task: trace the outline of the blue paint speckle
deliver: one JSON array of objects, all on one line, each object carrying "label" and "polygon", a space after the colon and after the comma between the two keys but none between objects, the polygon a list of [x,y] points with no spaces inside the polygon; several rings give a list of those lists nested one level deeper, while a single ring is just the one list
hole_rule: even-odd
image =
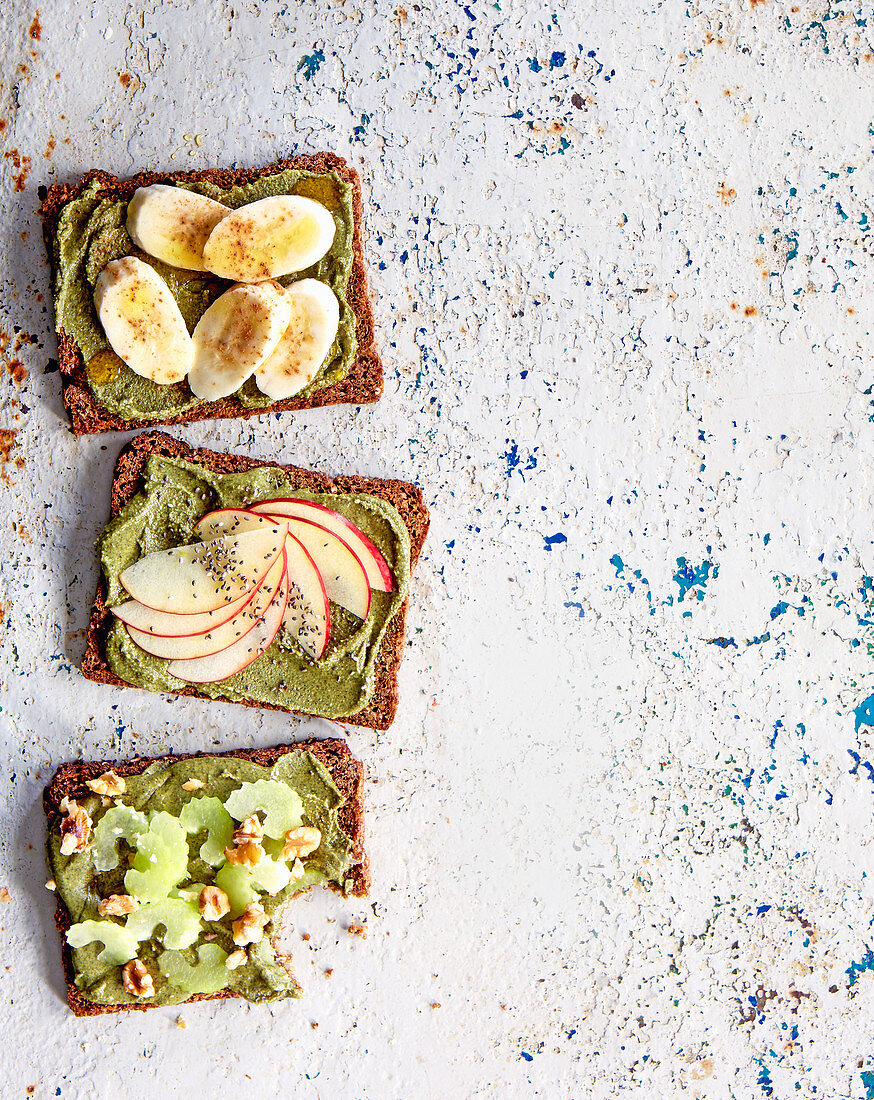
[{"label": "blue paint speckle", "polygon": [[698,600],[703,599],[703,591],[709,579],[715,579],[718,575],[718,567],[708,560],[703,561],[699,566],[695,567],[690,565],[685,557],[678,557],[677,562],[677,569],[673,578],[679,589],[678,602],[682,602],[689,593],[693,591]]},{"label": "blue paint speckle", "polygon": [[298,72],[303,71],[304,79],[308,81],[317,73],[325,59],[325,53],[321,50],[317,48],[312,55],[304,55],[298,64],[297,69]]},{"label": "blue paint speckle", "polygon": [[552,550],[553,546],[567,542],[567,538],[565,534],[560,532],[549,536],[544,536],[545,548],[548,552]]},{"label": "blue paint speckle", "polygon": [[566,61],[566,56],[564,52],[556,51],[552,53],[549,63],[550,69],[551,70],[562,67]]}]

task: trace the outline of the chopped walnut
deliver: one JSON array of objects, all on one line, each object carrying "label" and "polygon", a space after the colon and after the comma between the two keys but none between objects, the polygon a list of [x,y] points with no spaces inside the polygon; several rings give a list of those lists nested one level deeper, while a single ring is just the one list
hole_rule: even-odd
[{"label": "chopped walnut", "polygon": [[145,966],[139,959],[133,959],[123,967],[122,976],[124,988],[134,996],[142,998],[155,996],[155,992],[153,978]]},{"label": "chopped walnut", "polygon": [[200,779],[192,778],[182,784],[182,789],[189,792],[203,788],[204,784]]},{"label": "chopped walnut", "polygon": [[216,921],[228,913],[230,909],[228,895],[221,889],[215,886],[205,886],[199,896],[198,905],[202,918],[207,921]]},{"label": "chopped walnut", "polygon": [[57,890],[57,885],[54,879],[50,879],[44,884],[46,889],[53,892]]},{"label": "chopped walnut", "polygon": [[139,904],[136,898],[126,895],[113,894],[102,900],[97,904],[98,911],[101,916],[122,916],[127,915],[133,912],[138,908]]},{"label": "chopped walnut", "polygon": [[61,824],[60,829],[62,840],[60,850],[63,855],[67,856],[86,850],[89,844],[92,823],[88,813],[74,801],[65,797],[60,804],[60,810],[65,816]]},{"label": "chopped walnut", "polygon": [[225,963],[226,968],[232,971],[246,964],[248,960],[248,955],[244,949],[240,948],[227,956]]},{"label": "chopped walnut", "polygon": [[267,856],[262,845],[263,833],[260,821],[255,814],[245,819],[233,834],[233,846],[225,849],[225,857],[228,863],[235,866],[241,865],[251,867],[258,865]]},{"label": "chopped walnut", "polygon": [[241,946],[257,942],[262,938],[264,927],[269,923],[269,919],[260,903],[252,902],[246,908],[240,917],[232,923],[233,939],[234,943]]},{"label": "chopped walnut", "polygon": [[365,924],[361,923],[352,923],[348,926],[347,930],[349,934],[355,935],[363,939],[367,939],[367,929]]},{"label": "chopped walnut", "polygon": [[124,778],[117,775],[114,771],[111,770],[104,773],[96,779],[87,782],[86,785],[95,793],[102,796],[118,797],[125,792],[126,786]]},{"label": "chopped walnut", "polygon": [[279,857],[284,860],[305,857],[313,853],[319,846],[321,842],[321,834],[319,829],[314,827],[301,826],[286,833],[284,846]]}]

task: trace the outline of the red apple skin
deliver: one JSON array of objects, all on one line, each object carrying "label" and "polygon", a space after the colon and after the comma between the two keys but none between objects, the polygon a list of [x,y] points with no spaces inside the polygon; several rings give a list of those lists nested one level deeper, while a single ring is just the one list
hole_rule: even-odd
[{"label": "red apple skin", "polygon": [[[126,628],[132,641],[147,653],[168,660],[198,659],[212,655],[230,647],[242,639],[264,619],[286,577],[286,563],[278,558],[268,573],[268,577],[275,572],[275,577],[270,579],[270,586],[267,590],[261,589],[264,596],[269,598],[262,610],[249,623],[242,632],[224,642],[214,643],[205,651],[192,655],[188,658],[175,656],[149,648],[150,638],[160,641],[169,640],[175,642],[183,642],[190,639],[201,639],[205,642],[209,634],[218,629],[217,627],[205,634],[181,635],[171,636],[168,640],[166,636],[150,635],[126,624]],[[249,605],[242,609],[245,613]],[[272,589],[273,595],[269,596]]]},{"label": "red apple skin", "polygon": [[366,593],[366,606],[362,614],[353,610],[351,611],[364,621],[369,613],[371,602],[371,592],[365,567],[353,548],[337,533],[311,521],[295,517],[279,517],[278,522],[287,522],[289,534],[293,534],[292,526],[295,524],[314,529],[327,535],[341,543],[357,564],[364,578]]},{"label": "red apple skin", "polygon": [[[236,601],[214,612],[198,613],[198,615],[208,615],[223,616],[198,629],[192,630],[185,619],[193,619],[198,616],[192,614],[155,611],[143,604],[139,605],[154,614],[178,620],[178,628],[170,632],[165,629],[144,631],[140,628],[132,627],[142,633],[157,637],[186,637],[208,633],[227,622],[245,609],[261,588],[269,573],[269,569],[254,588]],[[127,626],[130,626],[123,612],[126,604],[122,604],[109,610]],[[127,603],[138,603],[132,599]]]},{"label": "red apple skin", "polygon": [[[278,522],[288,517],[282,512],[282,505],[293,506],[294,512],[288,512],[291,517],[308,521],[324,527],[317,517],[309,517],[298,513],[312,509],[318,512],[328,513],[353,534],[356,540],[360,540],[363,548],[374,565],[374,570],[367,570],[366,563],[362,561],[365,566],[371,588],[388,593],[392,592],[394,588],[393,576],[383,555],[368,537],[354,524],[340,513],[322,504],[297,498],[275,498],[250,505],[249,509],[259,514],[268,514]],[[361,558],[353,544],[350,549]],[[271,512],[271,507],[278,507],[280,512]]]},{"label": "red apple skin", "polygon": [[[210,658],[195,658],[188,661],[170,661],[168,665],[168,671],[189,683],[216,683],[229,678],[246,668],[261,656],[270,646],[279,632],[286,609],[289,591],[287,580],[287,570],[283,569],[283,578],[275,599],[268,609],[268,613],[273,613],[276,609],[276,604],[281,602],[281,609],[276,617],[275,629],[269,640],[261,647],[256,647],[254,654],[244,652],[239,664],[219,679],[189,679],[183,674],[185,670],[183,666],[187,664],[194,665]],[[283,548],[282,555],[285,560],[285,553]],[[238,641],[243,641],[248,634]],[[212,654],[213,658],[218,655]]]},{"label": "red apple skin", "polygon": [[313,657],[316,661],[323,656],[327,648],[331,633],[330,607],[322,575],[304,546],[289,532],[286,537],[287,541],[293,542],[312,567],[313,572],[319,583],[323,604],[323,612],[325,624],[325,630],[320,651]]}]

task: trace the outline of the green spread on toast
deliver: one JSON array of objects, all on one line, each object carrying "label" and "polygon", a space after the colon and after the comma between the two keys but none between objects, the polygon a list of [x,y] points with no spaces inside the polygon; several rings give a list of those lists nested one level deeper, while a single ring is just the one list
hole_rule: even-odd
[{"label": "green spread on toast", "polygon": [[[90,391],[104,410],[122,419],[163,419],[183,413],[203,403],[193,395],[186,382],[163,386],[133,373],[111,349],[96,314],[93,297],[96,279],[108,262],[132,254],[153,267],[167,283],[180,308],[189,331],[228,284],[207,272],[194,272],[171,267],[136,248],[126,230],[127,201],[103,196],[104,186],[95,179],[62,208],[53,242],[56,314],[56,329],[72,337],[83,352]],[[317,278],[330,286],[340,302],[340,329],[316,377],[296,396],[304,398],[344,379],[357,355],[355,315],[346,295],[353,262],[353,188],[335,173],[313,173],[289,168],[225,189],[207,181],[180,184],[233,208],[273,195],[299,194],[320,202],[332,213],[337,230],[329,252],[313,267],[276,280],[284,285],[306,278]],[[250,377],[235,395],[245,408],[265,408],[273,400],[260,392]]]},{"label": "green spread on toast", "polygon": [[[301,996],[300,986],[278,957],[275,941],[281,922],[280,909],[292,896],[317,884],[331,884],[345,891],[351,863],[351,841],[338,824],[338,811],[344,800],[324,766],[307,751],[296,750],[282,755],[272,768],[234,757],[203,756],[185,760],[155,761],[139,775],[125,777],[125,791],[107,807],[96,794],[77,802],[92,818],[94,830],[88,847],[71,855],[62,854],[60,828],[50,829],[47,854],[56,888],[72,919],[74,940],[105,934],[103,938],[72,949],[76,988],[91,1002],[106,1005],[141,1003],[168,1005],[183,1002],[195,992],[232,991],[255,1003]],[[218,920],[202,919],[196,903],[199,890],[221,880],[225,869],[244,872],[209,852],[207,827],[198,828],[197,805],[202,798],[226,803],[233,792],[263,791],[265,780],[291,791],[302,824],[320,830],[320,846],[301,860],[285,862],[292,876],[287,885],[273,893],[256,888],[255,895],[269,920],[262,937],[246,947],[246,963],[231,970],[223,962],[237,950],[232,926],[246,897],[234,907],[233,891],[228,890],[233,908]],[[153,850],[144,846],[142,830],[126,830],[116,824],[126,812],[168,838],[176,830],[183,838],[183,858],[163,884],[164,901],[152,893],[128,916],[102,916],[97,903],[113,895],[130,895],[131,875],[141,846],[147,861]],[[133,949],[154,982],[154,996],[138,998],[125,988],[120,958],[130,957]],[[271,868],[280,862],[281,841],[268,838],[266,824],[263,845],[271,856]],[[157,841],[156,875],[163,873],[170,861]],[[107,857],[106,836],[118,834]],[[183,948],[170,948],[166,941],[186,943]],[[96,867],[113,863],[112,868],[101,872]],[[194,779],[203,786],[185,788]],[[84,924],[83,936],[74,930]]]},{"label": "green spread on toast", "polygon": [[[407,594],[410,571],[410,535],[394,505],[374,495],[310,493],[293,486],[282,469],[268,466],[222,475],[181,459],[151,455],[144,468],[143,487],[108,525],[98,543],[109,608],[128,598],[118,579],[122,571],[145,555],[195,540],[194,526],[205,513],[222,508],[240,508],[267,498],[294,497],[329,506],[355,524],[380,549],[393,575],[395,587],[391,594],[372,590],[370,611],[363,621],[331,602],[331,636],[325,654],[315,662],[284,632],[251,665],[223,681],[197,685],[199,695],[271,704],[331,719],[352,716],[366,706],[374,692],[376,658],[385,632]],[[168,672],[168,661],[146,653],[135,644],[122,623],[114,619],[105,642],[105,658],[112,671],[127,683],[157,692],[175,692],[187,685]]]}]

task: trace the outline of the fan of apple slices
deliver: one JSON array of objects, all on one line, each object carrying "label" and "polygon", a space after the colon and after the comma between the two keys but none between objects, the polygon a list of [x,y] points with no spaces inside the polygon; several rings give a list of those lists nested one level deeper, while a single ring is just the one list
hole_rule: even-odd
[{"label": "fan of apple slices", "polygon": [[389,593],[394,589],[392,575],[382,553],[355,524],[328,507],[295,497],[261,501],[243,509],[221,509],[202,516],[194,531],[203,541],[149,554],[124,570],[118,578],[131,599],[110,610],[123,623],[132,641],[145,652],[168,661],[168,672],[189,684],[221,682],[248,666],[267,650],[282,629],[315,661],[324,656],[331,634],[330,601],[365,620],[370,609],[371,590]]}]

